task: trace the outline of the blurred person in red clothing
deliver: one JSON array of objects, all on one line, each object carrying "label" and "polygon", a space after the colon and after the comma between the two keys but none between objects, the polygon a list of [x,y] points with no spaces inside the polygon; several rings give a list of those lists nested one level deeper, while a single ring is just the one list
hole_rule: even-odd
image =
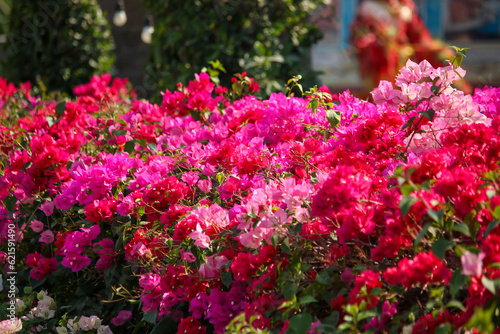
[{"label": "blurred person in red clothing", "polygon": [[351,29],[351,41],[358,54],[360,73],[367,88],[371,89],[378,86],[379,80],[385,80],[393,82],[400,68],[405,65],[408,58],[416,62],[426,59],[435,67],[443,67],[443,61],[454,55],[453,50],[432,37],[428,29],[417,14],[417,10],[413,0],[363,0],[359,7]]}]

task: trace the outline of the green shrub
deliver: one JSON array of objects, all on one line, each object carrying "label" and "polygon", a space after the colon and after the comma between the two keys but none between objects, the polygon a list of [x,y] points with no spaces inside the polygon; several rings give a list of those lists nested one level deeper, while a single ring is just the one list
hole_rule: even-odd
[{"label": "green shrub", "polygon": [[283,90],[285,82],[294,75],[302,75],[304,85],[311,85],[317,83],[317,73],[311,71],[309,63],[309,48],[322,37],[320,30],[309,21],[310,14],[324,2],[320,0],[198,0],[191,1],[176,0],[143,0],[144,5],[155,15],[155,27],[151,47],[151,56],[146,70],[150,80],[158,85],[160,90],[175,88],[175,83],[186,81],[192,78],[193,74],[199,72],[212,61],[219,60],[227,71],[219,75],[222,84],[227,85],[234,74],[247,71],[250,76],[255,77],[265,92],[269,94],[273,90]]},{"label": "green shrub", "polygon": [[4,35],[6,33],[8,24],[8,17],[10,12],[11,2],[10,0],[0,0],[0,35]]},{"label": "green shrub", "polygon": [[13,1],[9,21],[7,41],[4,47],[6,54],[6,59],[2,66],[2,75],[12,82],[17,83],[28,81],[35,82],[49,90],[58,90],[69,93],[74,86],[87,82],[94,74],[98,74],[108,71],[114,60],[113,51],[113,42],[109,26],[96,0],[49,0],[45,1],[31,0]]}]

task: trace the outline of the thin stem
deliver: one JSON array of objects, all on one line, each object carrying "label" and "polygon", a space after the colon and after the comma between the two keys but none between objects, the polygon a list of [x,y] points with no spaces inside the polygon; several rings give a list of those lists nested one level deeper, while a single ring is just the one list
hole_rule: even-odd
[{"label": "thin stem", "polygon": [[410,144],[411,144],[413,138],[417,132],[418,127],[424,117],[425,116],[421,116],[421,117],[418,122],[415,126],[415,128],[407,144],[403,153],[404,154],[406,153],[408,149]]}]

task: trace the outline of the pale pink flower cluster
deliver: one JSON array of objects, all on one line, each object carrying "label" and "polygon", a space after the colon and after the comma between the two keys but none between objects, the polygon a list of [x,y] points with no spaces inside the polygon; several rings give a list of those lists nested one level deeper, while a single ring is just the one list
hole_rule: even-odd
[{"label": "pale pink flower cluster", "polygon": [[102,325],[102,320],[98,317],[94,315],[89,317],[83,316],[79,317],[75,317],[68,320],[66,326],[62,326],[56,327],[56,331],[58,334],[62,334],[86,332],[93,331],[95,330],[97,334],[111,334],[113,333],[110,328],[106,325]]},{"label": "pale pink flower cluster", "polygon": [[482,275],[483,269],[483,261],[486,257],[486,255],[483,251],[478,254],[476,254],[469,252],[467,252],[462,255],[461,259],[462,267],[463,267],[462,274],[466,276],[476,276],[478,277]]},{"label": "pale pink flower cluster", "polygon": [[433,120],[421,126],[420,131],[413,137],[406,137],[405,144],[409,144],[408,150],[419,156],[432,148],[440,148],[440,136],[445,132],[457,128],[463,124],[481,123],[490,126],[491,120],[481,113],[478,103],[474,102],[471,96],[457,89],[452,87],[452,83],[462,79],[466,73],[461,67],[456,68],[450,65],[435,69],[428,61],[424,60],[418,64],[408,59],[406,66],[402,68],[395,81],[396,89],[389,81],[381,81],[378,87],[372,93],[375,104],[381,104],[386,103],[388,107],[392,108],[409,104],[414,105],[419,112],[425,112],[432,109],[435,113]]},{"label": "pale pink flower cluster", "polygon": [[27,315],[20,319],[25,320],[33,319],[37,317],[46,320],[53,318],[55,316],[56,306],[54,299],[47,295],[47,291],[42,291],[37,294],[38,303],[36,307],[32,308]]},{"label": "pale pink flower cluster", "polygon": [[235,211],[236,218],[239,223],[237,228],[244,231],[237,237],[244,247],[258,248],[264,239],[270,245],[272,236],[281,231],[283,225],[292,221],[292,216],[295,216],[299,221],[304,222],[308,221],[309,217],[307,209],[303,208],[302,204],[309,200],[314,188],[308,181],[304,180],[300,183],[292,178],[280,179],[281,184],[274,181],[256,187],[243,205],[237,206]]},{"label": "pale pink flower cluster", "polygon": [[16,318],[12,319],[8,319],[3,321],[0,321],[0,333],[5,334],[10,334],[17,333],[21,331],[23,327],[22,322],[20,319]]}]

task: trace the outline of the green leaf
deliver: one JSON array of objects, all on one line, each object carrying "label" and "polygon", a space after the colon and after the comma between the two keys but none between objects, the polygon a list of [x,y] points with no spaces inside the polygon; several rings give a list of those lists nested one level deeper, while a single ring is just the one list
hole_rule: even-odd
[{"label": "green leaf", "polygon": [[[48,275],[41,280],[38,280],[32,283],[31,286],[34,290],[38,289],[40,286],[44,285],[47,280]],[[86,302],[82,301],[83,304]]]},{"label": "green leaf", "polygon": [[313,185],[318,183],[319,182],[318,179],[316,171],[315,170],[312,174],[311,172],[311,181],[310,181]]},{"label": "green leaf", "polygon": [[157,310],[153,311],[155,312],[149,313],[144,313],[142,320],[143,320],[149,323],[154,324],[156,323],[157,314]]},{"label": "green leaf", "polygon": [[292,300],[296,294],[299,289],[299,288],[296,284],[292,283],[287,283],[283,288],[283,294],[284,298],[288,300]]},{"label": "green leaf", "polygon": [[148,143],[148,147],[155,153],[157,154],[158,153],[158,149],[156,144],[154,143]]},{"label": "green leaf", "polygon": [[[401,193],[405,196],[410,195],[415,189],[412,185],[408,184],[406,184],[400,187],[400,189]],[[406,182],[406,179],[402,179],[404,180],[403,183]]]},{"label": "green leaf", "polygon": [[406,216],[413,205],[418,202],[418,199],[408,195],[405,195],[401,200],[399,205],[403,216],[404,217]]},{"label": "green leaf", "polygon": [[281,249],[287,254],[291,255],[292,254],[291,250],[289,246],[289,241],[287,237],[286,239],[284,239],[282,243],[280,245]]},{"label": "green leaf", "polygon": [[459,290],[464,286],[467,281],[467,276],[461,274],[461,269],[459,268],[453,272],[450,282],[450,292],[453,298],[454,297],[455,297]]},{"label": "green leaf", "polygon": [[12,193],[5,198],[3,202],[4,206],[9,212],[13,212],[16,204],[17,203],[17,199]]},{"label": "green leaf", "polygon": [[313,296],[309,295],[305,295],[304,297],[300,298],[299,304],[302,305],[317,302],[317,301]]},{"label": "green leaf", "polygon": [[282,310],[289,309],[294,306],[294,305],[296,302],[296,300],[285,300],[285,301],[281,303],[278,307],[278,310]]},{"label": "green leaf", "polygon": [[462,310],[460,311],[465,311],[465,307],[464,306],[460,301],[454,299],[450,301],[444,306],[447,308],[456,308]]},{"label": "green leaf", "polygon": [[177,332],[178,327],[178,323],[173,320],[170,316],[167,316],[160,320],[152,330],[149,334],[176,334]]},{"label": "green leaf", "polygon": [[279,234],[276,234],[272,236],[271,239],[272,246],[276,248],[278,244],[279,238]]},{"label": "green leaf", "polygon": [[341,116],[340,111],[339,111],[331,109],[326,111],[326,115],[327,119],[329,122],[333,127],[337,127],[340,124],[341,120]]},{"label": "green leaf", "polygon": [[374,296],[379,295],[384,293],[384,290],[380,288],[377,287],[373,288],[370,292],[370,296]]},{"label": "green leaf", "polygon": [[497,219],[489,223],[486,229],[484,234],[484,238],[486,238],[493,229],[497,227],[500,223],[500,219]]},{"label": "green leaf", "polygon": [[55,120],[52,116],[49,116],[45,117],[45,118],[49,126],[50,127],[51,127],[58,122],[56,121]]},{"label": "green leaf", "polygon": [[495,326],[494,322],[492,320],[494,317],[495,310],[497,309],[496,304],[498,302],[494,301],[489,307],[485,308],[477,307],[473,315],[465,326],[465,328],[470,329],[474,328],[481,333],[493,333]]},{"label": "green leaf", "polygon": [[211,65],[213,69],[219,70],[225,73],[226,73],[226,70],[222,64],[219,59],[214,60],[216,61],[209,61],[210,66]]},{"label": "green leaf", "polygon": [[126,127],[127,123],[125,120],[121,119],[117,120],[116,122],[122,125],[125,125]]},{"label": "green leaf", "polygon": [[415,239],[414,243],[413,241],[413,246],[415,247],[419,244],[422,239],[427,233],[428,230],[429,232],[429,227],[431,227],[431,224],[425,224],[421,231],[420,232]]},{"label": "green leaf", "polygon": [[489,199],[490,199],[496,194],[496,190],[492,189],[488,189],[487,191],[486,189],[486,194],[488,198]]},{"label": "green leaf", "polygon": [[232,280],[232,276],[231,272],[222,272],[220,276],[221,276],[221,280],[224,285],[228,288],[232,287],[231,286]]},{"label": "green leaf", "polygon": [[369,317],[373,317],[377,315],[377,314],[376,310],[372,309],[368,309],[370,310],[366,310],[359,313],[357,317],[357,320],[360,321]]},{"label": "green leaf", "polygon": [[446,251],[452,249],[455,243],[453,241],[442,238],[441,238],[434,242],[431,248],[433,253],[439,258],[442,260],[444,258]]},{"label": "green leaf", "polygon": [[312,323],[312,318],[311,314],[307,313],[303,313],[305,314],[298,314],[292,317],[289,322],[289,328],[293,330],[295,333],[300,334],[306,334],[308,331]]},{"label": "green leaf", "polygon": [[407,123],[405,123],[401,130],[403,130],[408,127],[412,126],[416,117],[417,116],[414,116],[410,118]]},{"label": "green leaf", "polygon": [[435,95],[437,95],[439,92],[441,88],[442,84],[438,85],[432,85],[431,90],[431,92]]},{"label": "green leaf", "polygon": [[423,112],[421,112],[419,113],[430,121],[434,121],[433,120],[435,116],[435,110],[431,108]]},{"label": "green leaf", "polygon": [[104,280],[106,287],[110,288],[112,286],[116,271],[116,264],[112,264],[104,273]]},{"label": "green leaf", "polygon": [[325,333],[327,334],[332,333],[336,333],[337,331],[337,327],[334,325],[324,324],[320,324],[317,328],[316,326],[316,331],[320,333]]},{"label": "green leaf", "polygon": [[471,235],[470,230],[467,224],[463,223],[458,223],[460,224],[456,224],[453,226],[453,230],[459,232],[464,235],[470,237]]},{"label": "green leaf", "polygon": [[500,204],[498,207],[497,205],[493,211],[493,217],[497,219],[500,219]]},{"label": "green leaf", "polygon": [[324,319],[323,319],[322,323],[326,325],[335,326],[336,326],[339,320],[340,316],[339,312],[337,311],[333,311],[332,314]]},{"label": "green leaf", "polygon": [[58,116],[62,116],[65,110],[66,106],[66,102],[61,102],[57,104],[55,108],[55,111]]},{"label": "green leaf", "polygon": [[428,209],[427,213],[429,217],[435,221],[435,222],[440,223],[442,222],[444,215],[444,209],[442,209],[436,212],[431,209]]},{"label": "green leaf", "polygon": [[451,325],[448,323],[444,323],[446,324],[441,325],[436,328],[435,327],[434,333],[437,334],[447,334],[449,333],[451,329]]},{"label": "green leaf", "polygon": [[497,294],[500,283],[500,279],[491,280],[485,276],[483,276],[481,280],[482,283],[484,287],[495,295]]},{"label": "green leaf", "polygon": [[224,173],[221,172],[216,174],[216,179],[219,184],[222,184],[224,180],[225,176]]},{"label": "green leaf", "polygon": [[323,285],[330,286],[332,283],[332,278],[329,272],[327,271],[322,271],[316,275],[316,281],[321,284]]},{"label": "green leaf", "polygon": [[127,133],[127,131],[125,130],[116,130],[114,133],[115,136],[118,137]]},{"label": "green leaf", "polygon": [[130,154],[134,151],[135,145],[136,144],[134,140],[129,140],[131,141],[127,141],[124,146],[124,150],[125,152]]},{"label": "green leaf", "polygon": [[309,108],[313,114],[316,112],[319,106],[319,100],[318,98],[315,98],[311,99],[307,106],[308,110]]},{"label": "green leaf", "polygon": [[[52,319],[48,321],[46,325],[46,328],[52,328],[56,327],[57,324],[59,320],[57,319]],[[46,329],[47,332],[45,333],[52,333],[50,332]],[[40,332],[43,333],[45,332]]]},{"label": "green leaf", "polygon": [[132,333],[132,334],[136,334],[139,333],[140,330],[144,330],[143,328],[146,323],[144,320],[141,320],[135,327],[133,332]]}]

